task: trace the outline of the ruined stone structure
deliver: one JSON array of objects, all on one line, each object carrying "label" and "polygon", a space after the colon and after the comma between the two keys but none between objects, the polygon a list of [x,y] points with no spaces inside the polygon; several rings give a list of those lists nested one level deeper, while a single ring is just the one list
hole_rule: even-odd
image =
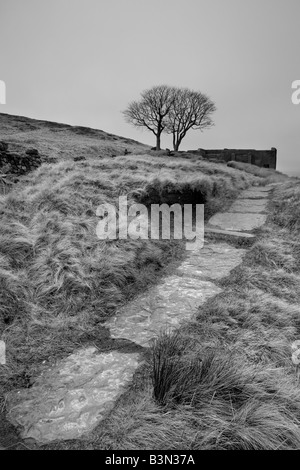
[{"label": "ruined stone structure", "polygon": [[227,162],[230,161],[235,161],[252,164],[258,166],[268,168],[276,169],[277,153],[277,148],[271,148],[271,150],[240,149],[227,149],[207,150],[199,148],[199,149],[191,153],[197,154],[205,158],[219,160]]}]

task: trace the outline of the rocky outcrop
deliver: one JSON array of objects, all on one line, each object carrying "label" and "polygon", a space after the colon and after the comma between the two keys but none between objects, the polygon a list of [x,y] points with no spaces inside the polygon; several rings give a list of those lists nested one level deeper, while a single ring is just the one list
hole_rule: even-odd
[{"label": "rocky outcrop", "polygon": [[9,151],[7,142],[0,141],[0,173],[5,174],[11,174],[16,176],[20,176],[32,171],[41,165],[42,161],[41,157],[37,149],[32,148],[27,150],[24,154]]}]

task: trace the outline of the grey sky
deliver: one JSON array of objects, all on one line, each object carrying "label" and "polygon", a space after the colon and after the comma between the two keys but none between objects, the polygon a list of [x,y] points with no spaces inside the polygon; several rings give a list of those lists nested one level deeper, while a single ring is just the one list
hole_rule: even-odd
[{"label": "grey sky", "polygon": [[[131,100],[138,99],[141,91],[154,85],[163,84],[189,87],[206,93],[216,102],[215,127],[203,133],[191,131],[183,142],[182,149],[197,148],[278,148],[278,170],[300,173],[300,106],[291,104],[292,82],[300,78],[299,60],[300,52],[300,0],[25,0],[0,0],[0,79],[7,83],[7,105],[0,105],[0,112],[99,128],[111,133],[126,136],[154,145],[154,135],[137,130],[125,123],[121,112]],[[171,147],[171,136],[164,136],[162,142],[163,147]]]}]

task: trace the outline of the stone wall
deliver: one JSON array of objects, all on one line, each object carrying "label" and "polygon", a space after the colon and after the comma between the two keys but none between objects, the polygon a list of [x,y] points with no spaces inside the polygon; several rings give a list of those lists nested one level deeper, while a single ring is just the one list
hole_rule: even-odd
[{"label": "stone wall", "polygon": [[231,160],[245,163],[249,163],[261,167],[276,169],[277,157],[277,148],[271,148],[271,150],[240,149],[221,149],[207,150],[199,148],[199,149],[191,153],[197,154],[205,158],[210,159],[220,160],[226,162]]}]

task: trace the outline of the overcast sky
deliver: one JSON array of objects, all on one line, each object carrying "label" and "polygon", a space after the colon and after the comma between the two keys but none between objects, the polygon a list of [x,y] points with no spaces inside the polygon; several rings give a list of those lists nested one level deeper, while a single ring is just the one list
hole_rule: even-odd
[{"label": "overcast sky", "polygon": [[[0,0],[0,79],[5,81],[7,90],[6,105],[0,105],[0,112],[97,128],[154,145],[154,136],[149,132],[137,130],[125,123],[121,112],[131,100],[139,99],[140,92],[154,85],[163,84],[188,87],[208,94],[218,107],[214,117],[215,127],[204,132],[190,131],[182,144],[182,150],[197,148],[252,148],[263,149],[278,147],[278,170],[300,173],[300,105],[292,105],[292,82],[300,78],[300,0]],[[162,146],[171,148],[171,136],[162,138]]]}]

